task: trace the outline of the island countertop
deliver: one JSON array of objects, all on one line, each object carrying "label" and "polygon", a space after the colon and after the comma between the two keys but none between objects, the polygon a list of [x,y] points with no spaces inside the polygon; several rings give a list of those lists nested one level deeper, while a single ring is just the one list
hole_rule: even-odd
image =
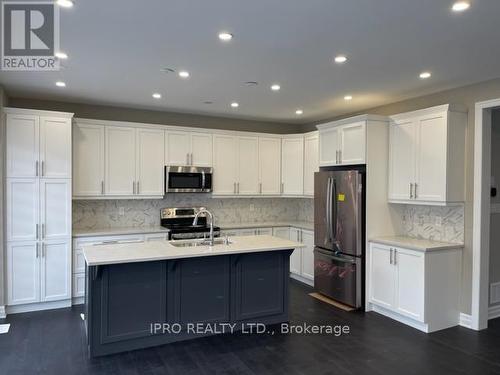
[{"label": "island countertop", "polygon": [[154,261],[199,257],[248,253],[302,248],[306,246],[300,243],[267,235],[262,235],[258,236],[236,236],[230,238],[231,243],[227,245],[222,244],[211,246],[175,247],[168,241],[158,241],[139,243],[117,244],[90,246],[85,246],[83,249],[85,259],[88,266]]}]

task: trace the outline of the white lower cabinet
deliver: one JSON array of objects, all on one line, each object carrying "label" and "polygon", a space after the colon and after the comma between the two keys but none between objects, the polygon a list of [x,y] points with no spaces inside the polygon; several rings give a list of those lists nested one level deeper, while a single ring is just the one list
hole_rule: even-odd
[{"label": "white lower cabinet", "polygon": [[296,278],[309,284],[312,284],[314,277],[314,236],[312,231],[296,228],[290,228],[290,240],[300,242],[307,246],[301,249],[295,249],[290,258],[290,273]]},{"label": "white lower cabinet", "polygon": [[85,293],[85,273],[81,273],[77,274],[73,274],[72,289],[72,296],[73,298],[84,297]]},{"label": "white lower cabinet", "polygon": [[61,240],[14,242],[7,243],[7,304],[10,306],[24,304],[65,300],[71,298],[70,240]]},{"label": "white lower cabinet", "polygon": [[367,284],[368,296],[368,310],[373,310],[425,332],[431,332],[455,326],[459,323],[459,292],[461,276],[461,265],[462,249],[458,247],[454,249],[422,251],[409,249],[371,242],[369,249]]}]

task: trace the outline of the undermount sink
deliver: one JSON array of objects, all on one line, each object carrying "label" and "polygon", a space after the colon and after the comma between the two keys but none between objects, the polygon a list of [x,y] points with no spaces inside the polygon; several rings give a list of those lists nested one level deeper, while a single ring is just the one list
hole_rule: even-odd
[{"label": "undermount sink", "polygon": [[[201,239],[203,240],[184,240],[170,241],[170,244],[175,247],[187,247],[206,246],[210,246],[210,242],[206,239]],[[214,241],[213,245],[229,245],[233,243],[233,242],[226,238],[215,238]]]}]

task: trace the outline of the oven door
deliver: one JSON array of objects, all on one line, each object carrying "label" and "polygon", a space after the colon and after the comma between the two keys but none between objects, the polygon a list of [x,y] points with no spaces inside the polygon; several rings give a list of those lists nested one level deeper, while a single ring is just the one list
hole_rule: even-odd
[{"label": "oven door", "polygon": [[349,256],[341,254],[335,254],[334,252],[318,248],[314,249],[314,287],[320,293],[344,304],[357,308],[362,307],[362,258]]},{"label": "oven door", "polygon": [[212,168],[207,168],[183,166],[165,166],[165,193],[170,193],[174,192],[179,193],[207,193],[212,191]]}]

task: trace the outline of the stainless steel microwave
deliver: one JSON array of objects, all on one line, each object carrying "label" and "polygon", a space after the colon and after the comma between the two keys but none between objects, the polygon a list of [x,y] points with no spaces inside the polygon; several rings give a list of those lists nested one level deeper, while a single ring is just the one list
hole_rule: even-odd
[{"label": "stainless steel microwave", "polygon": [[209,167],[179,166],[165,166],[165,193],[207,193],[212,192],[212,183],[213,169]]}]

